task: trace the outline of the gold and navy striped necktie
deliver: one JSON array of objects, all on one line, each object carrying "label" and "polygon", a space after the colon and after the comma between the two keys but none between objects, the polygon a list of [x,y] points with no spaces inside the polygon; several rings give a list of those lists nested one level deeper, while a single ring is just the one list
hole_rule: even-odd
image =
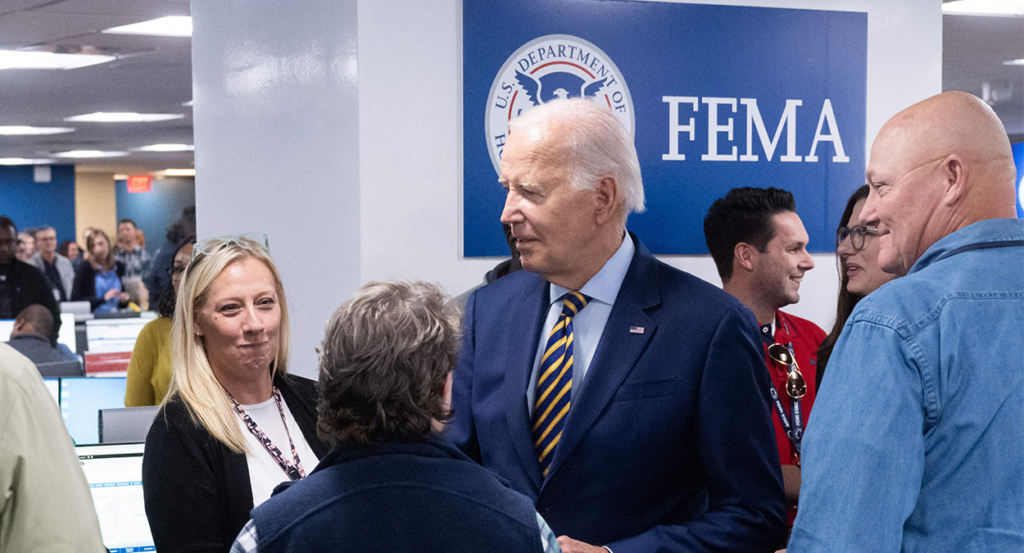
[{"label": "gold and navy striped necktie", "polygon": [[547,477],[554,451],[561,437],[565,419],[570,407],[572,380],[573,352],[573,319],[589,302],[590,298],[576,291],[570,291],[561,298],[562,309],[558,319],[549,336],[540,365],[533,416],[532,436],[543,476]]}]

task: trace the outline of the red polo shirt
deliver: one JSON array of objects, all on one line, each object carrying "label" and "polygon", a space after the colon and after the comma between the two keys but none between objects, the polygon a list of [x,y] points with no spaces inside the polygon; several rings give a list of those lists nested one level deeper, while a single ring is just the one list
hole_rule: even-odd
[{"label": "red polo shirt", "polygon": [[[816,395],[816,355],[819,344],[827,335],[822,329],[810,321],[776,310],[774,342],[784,345],[792,344],[795,359],[807,385],[807,391],[800,401],[803,428],[806,432],[809,417]],[[788,376],[787,366],[773,362],[767,353],[768,346],[764,345],[765,361],[774,386],[779,395],[786,414],[792,421],[791,401],[786,392],[786,383]],[[788,438],[773,404],[771,408],[771,414],[774,424],[781,465],[799,465],[799,458],[791,442]],[[797,510],[792,506],[789,510],[788,523],[791,527]]]}]

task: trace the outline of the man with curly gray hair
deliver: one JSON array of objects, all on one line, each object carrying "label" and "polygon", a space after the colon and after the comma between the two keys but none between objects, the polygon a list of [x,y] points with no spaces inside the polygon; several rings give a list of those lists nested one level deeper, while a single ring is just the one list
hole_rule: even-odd
[{"label": "man with curly gray hair", "polygon": [[279,492],[252,512],[252,520],[232,551],[351,551],[549,552],[560,551],[553,535],[528,498],[508,488],[507,484],[465,456],[440,433],[450,416],[451,374],[455,367],[459,335],[459,315],[436,286],[424,283],[370,282],[336,311],[327,326],[320,354],[319,436],[335,446],[308,477]]}]

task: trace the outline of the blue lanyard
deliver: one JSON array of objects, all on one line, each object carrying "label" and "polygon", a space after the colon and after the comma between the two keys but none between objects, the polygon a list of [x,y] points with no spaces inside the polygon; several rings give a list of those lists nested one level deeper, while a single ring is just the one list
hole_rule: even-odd
[{"label": "blue lanyard", "polygon": [[[770,392],[775,409],[784,430],[798,456],[800,455],[803,430],[801,399],[791,398],[791,410],[792,418],[786,414],[780,395],[775,386],[773,380],[770,375],[769,381],[771,385]],[[777,363],[767,353],[768,342],[774,343],[774,339],[766,332],[762,332],[762,338],[765,344],[765,355],[773,363]],[[791,340],[786,346],[792,358],[796,359]],[[781,319],[777,322],[785,327],[788,335],[788,327]],[[792,368],[787,367],[787,377]]]}]

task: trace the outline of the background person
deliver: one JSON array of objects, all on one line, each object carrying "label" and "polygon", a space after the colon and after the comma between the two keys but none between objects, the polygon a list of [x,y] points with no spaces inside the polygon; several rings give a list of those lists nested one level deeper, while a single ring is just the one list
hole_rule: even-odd
[{"label": "background person", "polygon": [[58,250],[61,255],[67,258],[71,261],[73,268],[77,269],[77,265],[81,262],[81,248],[75,241],[67,240],[60,244]]},{"label": "background person", "polygon": [[93,229],[86,241],[90,255],[87,262],[80,265],[76,272],[72,294],[72,301],[90,301],[94,313],[107,313],[116,311],[121,304],[126,304],[129,300],[128,294],[122,291],[122,279],[125,275],[125,265],[115,259],[110,249],[110,242],[105,232],[99,229]]},{"label": "background person", "polygon": [[251,509],[267,499],[277,484],[309,473],[329,448],[316,436],[316,383],[287,374],[289,334],[287,304],[279,275],[266,250],[266,242],[243,238],[211,239],[198,244],[183,279],[173,321],[171,386],[147,437],[143,467],[143,486],[147,516],[157,550],[162,552],[227,551],[250,516]]},{"label": "background person", "polygon": [[878,264],[879,243],[876,228],[864,224],[860,216],[870,188],[865,184],[851,195],[842,216],[837,234],[837,251],[840,279],[840,288],[837,303],[837,312],[834,324],[830,332],[822,342],[817,353],[816,389],[820,387],[825,370],[833,349],[846,322],[859,300],[897,276],[884,272]]},{"label": "background person", "polygon": [[791,192],[775,188],[735,188],[712,204],[704,220],[706,242],[715,262],[725,290],[751,309],[760,325],[765,363],[772,382],[771,396],[775,432],[789,510],[787,523],[790,527],[795,518],[801,482],[800,455],[802,436],[815,401],[816,352],[826,333],[812,322],[781,311],[783,307],[800,301],[799,288],[804,274],[815,266],[806,248],[809,238],[796,209],[796,204]]},{"label": "background person", "polygon": [[55,345],[60,325],[60,311],[44,275],[37,269],[15,258],[17,229],[13,221],[5,216],[0,216],[0,319],[14,319],[18,313],[30,305],[41,304],[51,312],[55,320],[51,340]]},{"label": "background person", "polygon": [[51,227],[44,227],[36,231],[36,242],[38,250],[27,262],[43,272],[51,286],[56,300],[60,302],[70,301],[74,278],[74,268],[71,261],[57,252],[57,238],[55,229]]},{"label": "background person", "polygon": [[159,316],[145,325],[139,334],[127,370],[127,377],[125,403],[127,407],[156,405],[162,402],[168,391],[172,374],[171,347],[172,318],[174,313],[176,296],[185,270],[192,257],[194,238],[190,238],[176,251],[169,284],[171,288],[164,294],[157,310]]},{"label": "background person", "polygon": [[184,208],[181,216],[168,227],[165,235],[166,243],[155,253],[149,274],[143,279],[150,292],[151,302],[155,305],[160,305],[163,293],[168,289],[170,279],[169,272],[172,266],[175,254],[179,247],[187,240],[194,241],[196,236],[195,207],[191,206]]},{"label": "background person", "polygon": [[54,344],[50,338],[54,333],[54,319],[52,314],[45,306],[35,304],[27,307],[18,314],[8,344],[35,364],[77,361],[77,356],[63,344]]},{"label": "background person", "polygon": [[977,97],[960,92],[946,92],[909,107],[885,123],[872,145],[867,177],[871,191],[859,217],[879,229],[879,264],[885,272],[902,275],[858,302],[835,346],[816,414],[804,444],[805,467],[800,509],[789,544],[790,553],[876,551],[1021,551],[1024,547],[1024,440],[1024,335],[1024,220],[1016,218],[1015,168],[1006,131],[991,108]]},{"label": "background person", "polygon": [[92,497],[72,442],[58,408],[44,385],[42,378],[31,361],[6,344],[0,344],[0,456],[0,488],[4,493],[4,500],[0,504],[0,552],[32,552],[39,551],[97,553],[105,552]]},{"label": "background person", "polygon": [[463,346],[454,378],[452,440],[471,457],[510,482],[513,489],[530,497],[557,535],[562,551],[623,552],[669,549],[694,550],[771,551],[785,539],[785,508],[781,475],[768,404],[769,379],[764,367],[756,322],[749,309],[717,287],[659,262],[626,227],[627,214],[643,210],[643,186],[633,139],[610,111],[584,99],[551,101],[514,118],[502,158],[500,182],[508,191],[501,220],[512,227],[523,268],[475,291],[466,305]]},{"label": "background person", "polygon": [[17,253],[16,255],[18,260],[27,263],[30,258],[36,253],[35,238],[30,232],[25,231],[18,234],[17,239]]},{"label": "background person", "polygon": [[138,230],[134,221],[126,218],[121,220],[118,225],[117,246],[112,252],[118,261],[125,265],[125,277],[132,277],[137,276],[141,278],[150,272],[151,259],[147,251],[138,242]]},{"label": "background person", "polygon": [[436,286],[423,283],[368,283],[336,311],[327,326],[320,354],[320,388],[318,432],[335,446],[310,476],[256,508],[233,551],[265,551],[294,550],[362,553],[368,551],[525,552],[560,551],[555,539],[526,496],[511,490],[502,481],[460,452],[440,431],[450,415],[451,375],[457,361],[458,313]]}]

